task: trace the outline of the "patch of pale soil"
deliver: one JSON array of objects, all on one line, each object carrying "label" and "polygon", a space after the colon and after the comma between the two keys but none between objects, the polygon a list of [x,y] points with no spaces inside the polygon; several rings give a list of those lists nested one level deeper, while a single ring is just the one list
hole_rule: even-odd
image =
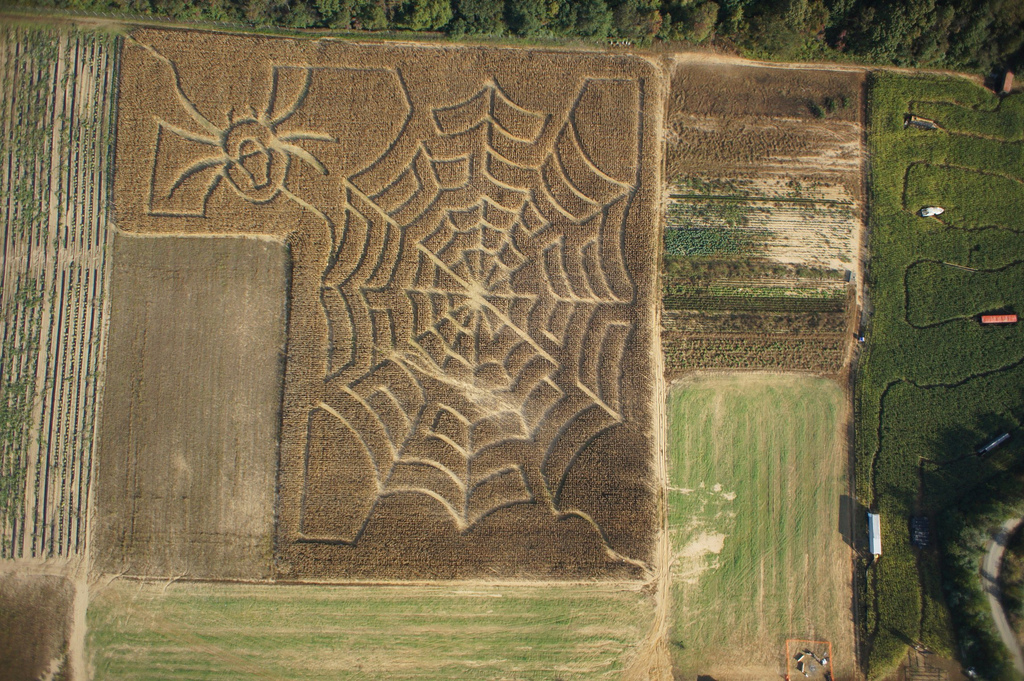
[{"label": "patch of pale soil", "polygon": [[710,553],[715,554],[720,554],[724,546],[726,535],[719,533],[712,532],[702,534],[686,545],[681,551],[676,554],[676,558],[700,558]]}]

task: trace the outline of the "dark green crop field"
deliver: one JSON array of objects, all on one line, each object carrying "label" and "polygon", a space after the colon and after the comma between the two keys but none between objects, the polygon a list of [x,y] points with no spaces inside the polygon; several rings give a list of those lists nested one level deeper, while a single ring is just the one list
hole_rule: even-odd
[{"label": "dark green crop field", "polygon": [[[857,381],[857,484],[860,501],[882,515],[883,556],[865,569],[863,634],[869,677],[877,678],[894,669],[911,643],[919,643],[976,668],[986,678],[1004,678],[1012,670],[994,630],[977,574],[977,562],[994,509],[977,507],[978,496],[1003,496],[1005,513],[1014,508],[1013,488],[998,482],[1013,479],[1024,463],[1024,325],[982,326],[978,318],[985,312],[1024,312],[1024,176],[1020,98],[1000,98],[965,80],[876,73],[870,86],[871,218],[871,286],[874,314]],[[910,545],[909,523],[912,516],[929,516],[933,530],[930,546],[922,549]],[[933,119],[943,128],[937,132],[903,127],[908,112]],[[1011,433],[1010,441],[982,457],[974,452],[1002,433]],[[947,208],[939,218],[921,218],[916,213],[929,204]]]}]

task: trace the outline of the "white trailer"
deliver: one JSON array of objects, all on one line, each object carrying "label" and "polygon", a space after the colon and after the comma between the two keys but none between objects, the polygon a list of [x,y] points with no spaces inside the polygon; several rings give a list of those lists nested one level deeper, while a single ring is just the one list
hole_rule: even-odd
[{"label": "white trailer", "polygon": [[879,514],[869,512],[867,515],[868,519],[868,533],[870,549],[871,554],[876,557],[882,554],[880,527],[880,518]]}]

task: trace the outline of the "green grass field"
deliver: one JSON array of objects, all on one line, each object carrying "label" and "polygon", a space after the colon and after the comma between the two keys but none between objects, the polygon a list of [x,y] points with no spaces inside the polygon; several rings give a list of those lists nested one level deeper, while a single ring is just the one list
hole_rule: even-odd
[{"label": "green grass field", "polygon": [[94,591],[88,614],[88,651],[96,679],[185,679],[332,679],[570,679],[619,678],[630,654],[652,625],[653,601],[640,593],[606,587],[560,586],[533,587],[435,586],[274,586],[185,583],[170,584],[117,581]]},{"label": "green grass field", "polygon": [[783,667],[786,638],[831,640],[834,648],[837,679],[854,673],[851,581],[852,556],[840,532],[840,498],[847,493],[844,394],[835,382],[797,375],[734,374],[695,379],[673,388],[669,396],[670,530],[673,554],[672,625],[671,640],[675,667],[686,679],[702,673],[718,679],[773,678]]}]

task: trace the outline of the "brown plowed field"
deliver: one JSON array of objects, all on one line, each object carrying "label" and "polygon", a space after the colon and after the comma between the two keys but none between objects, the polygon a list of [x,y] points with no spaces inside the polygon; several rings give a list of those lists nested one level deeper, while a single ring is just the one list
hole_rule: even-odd
[{"label": "brown plowed field", "polygon": [[0,577],[0,679],[32,679],[73,678],[67,657],[73,617],[74,583],[62,576],[41,574],[31,575],[13,568],[8,563]]},{"label": "brown plowed field", "polygon": [[[657,529],[654,482],[655,415],[660,408],[656,306],[662,82],[657,68],[637,57],[474,48],[366,45],[137,30],[123,50],[116,200],[119,227],[139,234],[265,234],[288,242],[292,263],[279,477],[277,576],[296,578],[633,578],[649,574]],[[136,470],[140,479],[164,474],[162,462]],[[197,325],[223,325],[205,309],[195,311]],[[186,412],[161,405],[168,418],[187,424]],[[213,411],[231,408],[219,401],[206,405]]]},{"label": "brown plowed field", "polygon": [[119,235],[115,238],[108,368],[99,450],[93,531],[93,564],[103,572],[190,578],[266,578],[271,573],[275,488],[285,324],[287,253],[281,244],[266,240],[138,237]]},{"label": "brown plowed field", "polygon": [[[673,77],[667,124],[667,178],[701,169],[735,179],[738,174],[721,171],[754,169],[758,175],[775,168],[791,175],[804,174],[844,182],[853,196],[861,194],[860,168],[861,162],[863,73],[808,69],[790,70],[768,67],[680,61]],[[819,117],[814,107],[825,109],[829,97],[835,102],[835,110]]]}]

